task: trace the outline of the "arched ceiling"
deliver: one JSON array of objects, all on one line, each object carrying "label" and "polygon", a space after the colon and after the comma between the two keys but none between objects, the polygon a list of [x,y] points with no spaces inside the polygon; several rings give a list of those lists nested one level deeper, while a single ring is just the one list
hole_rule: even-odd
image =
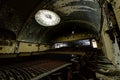
[{"label": "arched ceiling", "polygon": [[[100,30],[101,18],[101,10],[99,6],[98,0],[0,0],[0,26],[1,30],[3,28],[12,31],[16,36],[16,40],[21,41],[29,42],[42,43],[47,43],[52,41],[57,38],[61,36],[68,35],[72,33],[72,31],[76,31],[74,32],[78,34],[85,33],[90,33],[96,35],[98,35]],[[36,12],[42,9],[47,9],[55,12],[60,16],[61,20],[61,21],[58,25],[49,27],[45,27],[41,25],[36,22],[34,17]],[[5,33],[7,32],[2,32]]]}]

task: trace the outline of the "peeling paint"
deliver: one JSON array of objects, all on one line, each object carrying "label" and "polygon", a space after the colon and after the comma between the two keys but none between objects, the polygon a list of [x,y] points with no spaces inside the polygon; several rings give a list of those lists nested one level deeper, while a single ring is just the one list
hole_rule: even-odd
[{"label": "peeling paint", "polygon": [[83,1],[95,2],[94,0],[85,0]]},{"label": "peeling paint", "polygon": [[64,14],[68,15],[73,12],[76,11],[93,11],[97,12],[97,9],[92,8],[88,6],[66,6],[68,7],[63,7],[58,9],[59,11],[64,13]]},{"label": "peeling paint", "polygon": [[[92,11],[97,12],[97,8],[93,8],[87,5],[81,5],[81,3],[86,1],[95,2],[94,0],[59,0],[54,3],[53,4],[53,5],[55,8],[56,9],[64,14],[68,15],[75,11],[87,11],[91,12]],[[71,4],[72,2],[75,3],[77,4]],[[67,5],[70,4],[72,5]],[[78,4],[79,4],[79,5],[78,6]],[[93,3],[93,5],[94,5],[94,4]]]},{"label": "peeling paint", "polygon": [[52,5],[55,6],[59,6],[57,5],[63,6],[71,2],[73,2],[78,1],[78,2],[82,0],[58,0]]}]

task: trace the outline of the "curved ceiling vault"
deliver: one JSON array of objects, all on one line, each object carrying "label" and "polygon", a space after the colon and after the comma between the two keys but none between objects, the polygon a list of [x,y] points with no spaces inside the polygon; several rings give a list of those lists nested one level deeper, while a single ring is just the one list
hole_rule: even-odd
[{"label": "curved ceiling vault", "polygon": [[[50,42],[59,37],[62,36],[71,34],[74,29],[75,33],[83,33],[87,32],[93,34],[98,35],[100,30],[101,14],[101,10],[99,6],[98,0],[41,0],[16,0],[18,1],[14,0],[8,1],[10,0],[3,1],[5,0],[1,0],[1,4],[0,15],[0,22],[4,23],[1,25],[0,26],[2,28],[6,28],[14,32],[17,38],[16,40],[30,42],[41,43],[45,43]],[[56,26],[45,27],[37,23],[34,18],[37,11],[42,9],[49,10],[53,11],[60,16],[61,20],[59,24],[55,25]],[[10,19],[5,19],[8,17]],[[17,4],[14,4],[15,3]]]}]

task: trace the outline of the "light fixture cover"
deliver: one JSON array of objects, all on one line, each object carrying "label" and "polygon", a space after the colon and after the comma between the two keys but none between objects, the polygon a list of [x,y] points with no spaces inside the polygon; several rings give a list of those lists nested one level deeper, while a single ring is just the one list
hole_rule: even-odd
[{"label": "light fixture cover", "polygon": [[60,18],[55,12],[48,10],[39,10],[35,15],[35,19],[40,25],[45,26],[54,26],[58,24],[59,24],[60,20]]}]

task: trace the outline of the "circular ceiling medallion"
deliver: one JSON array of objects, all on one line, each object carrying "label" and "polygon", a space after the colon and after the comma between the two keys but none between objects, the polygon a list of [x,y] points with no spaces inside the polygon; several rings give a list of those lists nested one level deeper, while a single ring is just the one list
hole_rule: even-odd
[{"label": "circular ceiling medallion", "polygon": [[35,19],[40,25],[45,26],[54,26],[60,23],[60,19],[59,14],[58,16],[55,12],[48,10],[39,10],[35,15]]}]

